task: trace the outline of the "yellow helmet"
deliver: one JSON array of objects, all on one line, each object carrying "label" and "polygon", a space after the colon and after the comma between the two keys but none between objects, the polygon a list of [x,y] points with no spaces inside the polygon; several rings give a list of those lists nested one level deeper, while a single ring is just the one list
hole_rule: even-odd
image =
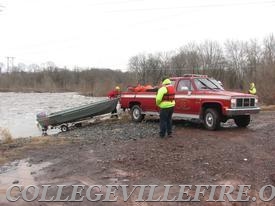
[{"label": "yellow helmet", "polygon": [[117,86],[116,85],[115,90],[120,90],[120,88],[121,87]]}]

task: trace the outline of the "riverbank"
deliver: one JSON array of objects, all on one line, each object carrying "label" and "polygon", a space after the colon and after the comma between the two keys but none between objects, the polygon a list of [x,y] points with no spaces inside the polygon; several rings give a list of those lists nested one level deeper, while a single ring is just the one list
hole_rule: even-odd
[{"label": "riverbank", "polygon": [[[274,185],[275,163],[274,155],[275,151],[274,111],[265,111],[252,117],[252,121],[248,128],[244,129],[237,128],[232,122],[225,123],[220,131],[207,131],[199,125],[174,121],[174,138],[158,139],[158,120],[148,119],[139,124],[133,123],[125,116],[121,119],[110,119],[103,122],[96,122],[81,128],[77,128],[68,132],[46,137],[21,139],[9,144],[1,144],[0,151],[5,162],[1,167],[11,165],[14,160],[25,159],[32,167],[38,163],[47,162],[52,163],[33,175],[36,185],[49,184],[53,185],[64,184],[68,185],[75,184],[93,185],[98,184],[124,184],[128,185],[141,184],[177,185],[182,184],[228,184],[235,185],[242,184],[251,185],[251,196],[264,185]],[[111,205],[125,205],[134,204],[135,195],[126,203],[119,201]],[[172,202],[170,203],[144,203],[144,205],[179,205]],[[23,181],[14,177],[9,184],[17,180],[19,184]],[[71,189],[66,189],[64,195],[71,195]],[[260,205],[260,201],[248,203],[248,205]],[[56,203],[56,205],[71,205],[71,203]],[[224,203],[207,203],[211,205],[224,205]],[[0,179],[5,177],[8,173],[2,172]],[[99,202],[99,205],[110,205],[110,203]],[[155,194],[159,194],[164,191],[158,189]],[[85,201],[80,205],[92,205]],[[54,190],[50,190],[49,194],[54,194]],[[173,189],[171,195],[176,194]],[[237,203],[233,205],[243,205]],[[40,205],[49,205],[44,203]]]}]

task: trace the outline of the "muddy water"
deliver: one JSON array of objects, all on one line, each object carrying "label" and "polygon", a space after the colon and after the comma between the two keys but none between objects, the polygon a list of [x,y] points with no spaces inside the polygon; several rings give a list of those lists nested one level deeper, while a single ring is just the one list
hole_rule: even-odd
[{"label": "muddy water", "polygon": [[[0,203],[6,201],[6,194],[7,188],[8,188],[14,184],[19,185],[27,186],[31,185],[35,185],[37,184],[35,181],[34,176],[40,174],[41,176],[41,172],[40,170],[50,165],[50,163],[48,162],[44,162],[40,164],[33,165],[27,162],[27,160],[19,160],[21,161],[16,161],[6,165],[0,167]],[[16,196],[15,192],[11,195]]]},{"label": "muddy water", "polygon": [[[23,137],[36,136],[41,135],[41,131],[38,128],[36,124],[36,115],[40,112],[45,112],[49,113],[59,111],[65,109],[70,108],[102,99],[103,98],[97,98],[81,96],[76,93],[14,93],[0,93],[0,128],[7,128],[11,134],[14,138]],[[59,131],[53,130],[52,133],[55,133]]]}]

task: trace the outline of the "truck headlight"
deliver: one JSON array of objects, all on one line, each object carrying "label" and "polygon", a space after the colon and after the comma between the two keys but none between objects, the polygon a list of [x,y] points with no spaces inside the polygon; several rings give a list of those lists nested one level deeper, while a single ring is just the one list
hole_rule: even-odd
[{"label": "truck headlight", "polygon": [[236,99],[231,99],[231,108],[235,108],[236,106]]},{"label": "truck headlight", "polygon": [[258,105],[258,98],[255,98],[255,107],[259,106]]}]

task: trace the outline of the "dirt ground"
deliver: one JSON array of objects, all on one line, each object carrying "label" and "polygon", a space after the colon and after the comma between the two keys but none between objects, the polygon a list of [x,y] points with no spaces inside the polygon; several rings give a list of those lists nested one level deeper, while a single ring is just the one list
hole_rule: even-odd
[{"label": "dirt ground", "polygon": [[[29,164],[34,165],[43,162],[51,163],[33,175],[36,185],[49,184],[53,186],[79,184],[88,186],[112,184],[127,185],[159,185],[154,194],[156,198],[164,193],[164,185],[174,185],[170,192],[169,197],[176,196],[179,192],[178,185],[213,185],[228,184],[236,186],[240,184],[252,185],[248,195],[257,197],[256,201],[232,203],[224,202],[205,202],[205,197],[200,203],[180,202],[135,202],[139,193],[135,193],[127,202],[123,202],[121,191],[117,191],[118,201],[110,203],[101,201],[94,203],[85,200],[81,203],[71,202],[57,202],[53,203],[41,202],[28,202],[20,201],[12,204],[2,200],[1,205],[123,205],[259,205],[275,205],[275,201],[267,202],[261,202],[258,197],[259,190],[265,185],[275,185],[275,134],[274,127],[275,111],[264,111],[259,114],[252,116],[252,123],[245,129],[237,128],[232,121],[226,122],[219,131],[208,131],[199,125],[179,121],[174,123],[174,134],[173,138],[158,139],[158,121],[149,118],[144,123],[136,124],[123,120],[115,120],[95,124],[50,137],[46,140],[35,144],[25,143],[11,147],[0,146],[2,157],[11,155],[10,161],[16,159],[27,159]],[[63,190],[62,197],[64,198],[72,193],[72,187],[67,187]],[[56,188],[51,188],[47,194],[49,198],[56,193]],[[266,200],[271,191],[266,190]],[[188,194],[194,197],[194,189]],[[22,180],[18,179],[19,185]],[[103,194],[107,191],[102,189]],[[10,164],[6,163],[3,167]]]}]

